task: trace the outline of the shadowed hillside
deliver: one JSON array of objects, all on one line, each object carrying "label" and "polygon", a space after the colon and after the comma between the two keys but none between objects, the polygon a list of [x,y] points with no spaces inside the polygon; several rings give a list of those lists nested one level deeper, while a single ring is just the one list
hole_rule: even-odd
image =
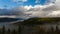
[{"label": "shadowed hillside", "polygon": [[5,17],[7,18],[0,18],[0,22],[10,22],[20,20],[24,20],[20,18],[9,18]]},{"label": "shadowed hillside", "polygon": [[22,24],[27,25],[34,25],[32,24],[37,25],[48,24],[48,23],[51,24],[57,24],[55,23],[60,21],[60,18],[58,17],[53,17],[51,18],[31,18],[27,20],[24,20]]}]

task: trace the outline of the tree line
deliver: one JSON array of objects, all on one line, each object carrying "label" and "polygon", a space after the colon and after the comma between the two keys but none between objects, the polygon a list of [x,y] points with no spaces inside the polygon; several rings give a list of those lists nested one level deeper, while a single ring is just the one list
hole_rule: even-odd
[{"label": "tree line", "polygon": [[[50,22],[54,23],[52,22],[57,23],[55,22],[60,21],[59,18],[31,18],[27,20],[24,20],[22,23],[22,25],[26,26],[24,25],[29,25],[33,27],[34,27],[35,24],[40,25],[41,25],[47,22],[50,23],[48,22],[52,23]],[[42,28],[41,29],[40,27],[38,32],[33,32],[30,34],[60,34],[60,30],[59,30],[58,26],[56,26],[56,30],[55,31],[53,27],[52,27],[46,31]],[[20,27],[22,26],[20,25],[18,25],[18,30],[15,30],[15,29],[11,31],[9,28],[6,32],[5,26],[2,27],[2,29],[0,29],[0,34],[22,34],[22,29],[25,29]],[[24,31],[23,33],[25,34]]]},{"label": "tree line", "polygon": [[[40,28],[38,32],[32,32],[32,34],[60,34],[60,30],[59,30],[58,26],[56,26],[56,30],[55,31],[53,27],[52,27],[46,31],[42,28]],[[0,29],[0,34],[21,34],[21,30],[22,32],[21,27],[20,25],[17,31],[15,29],[11,31],[9,28],[6,32],[4,25],[1,31]],[[24,34],[25,34],[25,33],[24,32]]]},{"label": "tree line", "polygon": [[37,25],[48,24],[46,23],[51,24],[58,24],[56,23],[60,22],[60,18],[56,18],[58,17],[54,18],[31,18],[27,20],[25,20],[21,23],[24,25]]},{"label": "tree line", "polygon": [[12,30],[8,29],[7,31],[5,28],[5,26],[3,26],[1,30],[0,28],[0,34],[21,34],[21,26],[19,26],[18,30],[14,30],[16,29]]}]

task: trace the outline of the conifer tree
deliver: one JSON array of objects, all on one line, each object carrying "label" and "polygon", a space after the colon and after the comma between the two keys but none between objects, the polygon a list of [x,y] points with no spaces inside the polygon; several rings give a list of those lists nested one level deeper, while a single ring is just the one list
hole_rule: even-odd
[{"label": "conifer tree", "polygon": [[16,30],[14,29],[12,32],[12,34],[16,34]]},{"label": "conifer tree", "polygon": [[56,26],[56,34],[59,34],[60,33],[58,27],[59,26]]},{"label": "conifer tree", "polygon": [[54,28],[52,26],[51,28],[51,34],[55,33],[54,32]]},{"label": "conifer tree", "polygon": [[0,34],[2,34],[1,30],[0,29]]},{"label": "conifer tree", "polygon": [[5,26],[3,26],[2,30],[2,34],[5,34]]},{"label": "conifer tree", "polygon": [[10,34],[10,29],[8,29],[7,34]]},{"label": "conifer tree", "polygon": [[56,31],[59,31],[58,26],[56,26]]},{"label": "conifer tree", "polygon": [[39,31],[39,34],[45,34],[45,30],[41,28]]},{"label": "conifer tree", "polygon": [[21,34],[21,26],[19,24],[18,33],[19,34]]},{"label": "conifer tree", "polygon": [[51,34],[51,32],[49,28],[46,33],[49,34]]}]

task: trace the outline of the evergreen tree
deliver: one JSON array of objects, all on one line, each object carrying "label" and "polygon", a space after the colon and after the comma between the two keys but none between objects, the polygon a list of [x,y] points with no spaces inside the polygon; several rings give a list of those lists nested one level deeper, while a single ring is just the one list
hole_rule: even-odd
[{"label": "evergreen tree", "polygon": [[52,26],[51,28],[51,34],[55,33],[54,32],[54,28]]},{"label": "evergreen tree", "polygon": [[10,34],[10,29],[8,29],[7,34]]},{"label": "evergreen tree", "polygon": [[16,30],[14,29],[12,33],[12,34],[16,34]]},{"label": "evergreen tree", "polygon": [[59,34],[60,33],[58,27],[59,26],[56,26],[56,34]]},{"label": "evergreen tree", "polygon": [[18,33],[19,34],[21,34],[21,26],[19,24]]},{"label": "evergreen tree", "polygon": [[2,34],[5,34],[5,26],[3,26],[2,30]]},{"label": "evergreen tree", "polygon": [[39,34],[45,34],[46,33],[44,29],[41,28],[39,31]]},{"label": "evergreen tree", "polygon": [[59,31],[58,26],[56,26],[56,31]]},{"label": "evergreen tree", "polygon": [[2,34],[1,31],[0,29],[0,34]]},{"label": "evergreen tree", "polygon": [[46,33],[49,34],[51,34],[51,32],[49,28]]}]

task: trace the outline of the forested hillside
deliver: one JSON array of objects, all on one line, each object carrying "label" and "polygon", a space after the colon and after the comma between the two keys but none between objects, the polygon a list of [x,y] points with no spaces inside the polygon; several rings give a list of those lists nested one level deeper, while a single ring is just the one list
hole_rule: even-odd
[{"label": "forested hillside", "polygon": [[33,24],[36,25],[40,25],[49,23],[50,24],[54,24],[60,21],[60,18],[58,17],[53,17],[51,18],[31,18],[27,20],[24,20],[23,23],[25,26],[26,24],[30,25],[28,24],[33,25]]}]

